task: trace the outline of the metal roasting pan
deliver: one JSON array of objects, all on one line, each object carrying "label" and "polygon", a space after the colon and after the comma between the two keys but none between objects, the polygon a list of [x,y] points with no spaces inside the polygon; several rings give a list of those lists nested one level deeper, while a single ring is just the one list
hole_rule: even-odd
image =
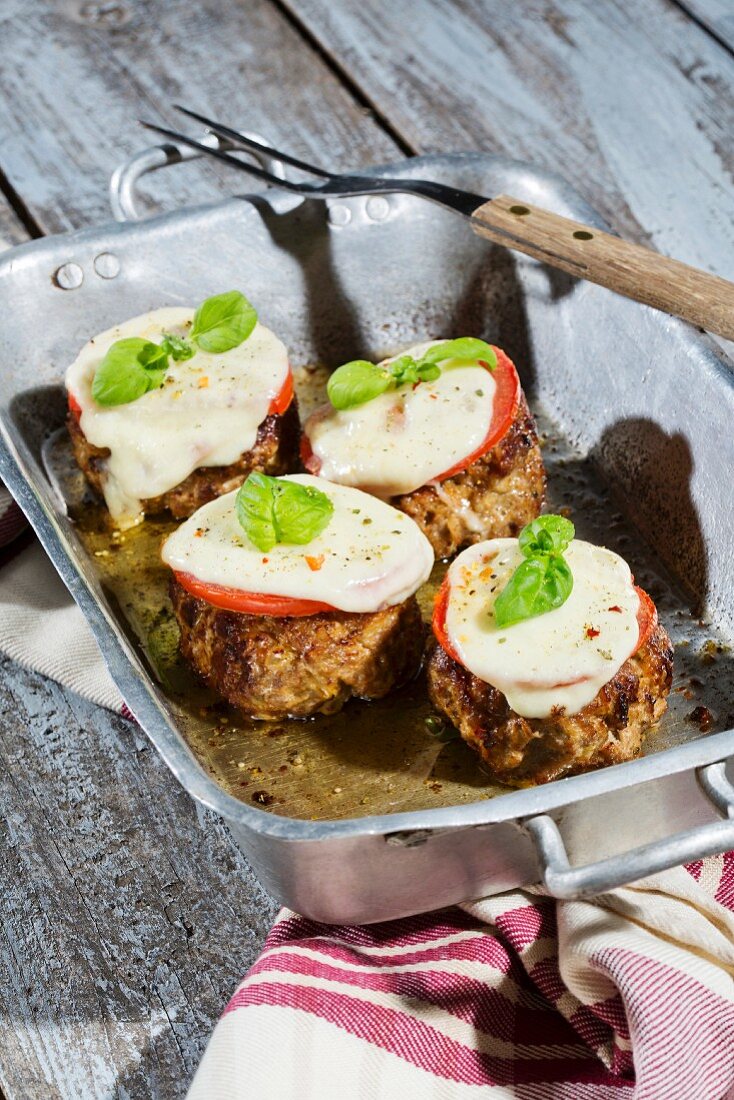
[{"label": "metal roasting pan", "polygon": [[[327,208],[270,191],[135,221],[138,176],[189,156],[163,146],[135,157],[113,177],[113,208],[121,224],[30,242],[0,258],[3,309],[0,336],[0,475],[20,503],[61,576],[84,613],[131,710],[186,791],[223,816],[266,888],[282,902],[316,920],[373,923],[540,881],[557,897],[576,897],[602,891],[670,866],[734,847],[734,788],[727,777],[734,748],[734,676],[728,642],[734,630],[732,551],[734,528],[734,382],[731,365],[707,337],[690,326],[479,240],[452,214],[410,197],[337,200]],[[291,349],[293,364],[337,363],[360,354],[376,355],[426,336],[481,335],[505,346],[518,365],[532,406],[546,427],[553,506],[569,506],[578,530],[626,553],[640,582],[649,587],[676,645],[676,680],[669,714],[648,739],[644,755],[633,762],[523,790],[492,789],[479,770],[439,783],[444,749],[432,741],[428,771],[419,751],[410,764],[412,796],[393,806],[370,796],[347,814],[338,794],[313,814],[278,803],[267,809],[224,780],[193,745],[177,697],[153,675],[140,641],[104,582],[97,557],[86,549],[43,462],[49,436],[63,425],[62,371],[90,335],[145,309],[199,300],[231,285],[243,288]],[[482,194],[508,193],[601,227],[603,223],[573,189],[556,177],[505,158],[472,153],[419,158],[373,171],[435,179]],[[346,708],[336,738],[345,753],[356,711]],[[372,765],[369,791],[381,791],[379,769]],[[375,711],[374,723],[390,723],[389,705]],[[399,786],[401,761],[391,763]]]}]

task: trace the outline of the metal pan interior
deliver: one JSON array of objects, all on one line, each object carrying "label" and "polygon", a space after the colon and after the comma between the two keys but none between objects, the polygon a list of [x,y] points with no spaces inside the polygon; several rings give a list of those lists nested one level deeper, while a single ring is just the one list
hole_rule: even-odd
[{"label": "metal pan interior", "polygon": [[[157,547],[170,525],[156,519],[123,540],[113,537],[69,462],[60,379],[65,367],[84,340],[115,321],[156,306],[192,301],[235,284],[243,288],[292,349],[303,406],[316,399],[324,374],[310,364],[332,365],[358,355],[384,354],[423,337],[475,333],[503,346],[517,363],[543,435],[550,482],[549,507],[569,510],[580,535],[619,550],[655,600],[676,647],[676,679],[667,716],[646,742],[649,755],[730,726],[734,712],[734,674],[726,636],[734,619],[726,517],[731,515],[732,434],[723,431],[734,413],[732,380],[712,349],[683,325],[477,240],[457,218],[413,199],[392,199],[373,213],[361,199],[328,210],[308,204],[295,208],[258,198],[165,217],[147,225],[115,227],[20,249],[21,258],[0,268],[12,323],[1,337],[0,418],[37,497],[56,523],[75,563],[98,596],[111,624],[131,641],[182,737],[220,788],[249,806],[289,817],[315,820],[351,818],[470,803],[502,794],[461,741],[434,738],[424,725],[429,709],[420,680],[378,704],[351,703],[340,715],[307,722],[247,723],[202,691],[179,662]],[[595,216],[572,192],[542,174],[495,158],[466,155],[402,168],[490,194],[505,190],[588,221]],[[85,277],[74,291],[64,291],[52,281],[61,261],[78,265]],[[120,260],[120,274],[114,281],[96,277],[95,258],[109,250]],[[428,585],[421,597],[427,610],[432,596]]]}]

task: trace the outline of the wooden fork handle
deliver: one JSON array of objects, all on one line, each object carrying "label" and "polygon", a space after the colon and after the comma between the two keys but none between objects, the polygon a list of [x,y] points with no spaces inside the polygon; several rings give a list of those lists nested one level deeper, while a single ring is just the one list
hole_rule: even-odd
[{"label": "wooden fork handle", "polygon": [[586,225],[570,220],[509,196],[500,195],[477,208],[472,215],[472,228],[480,236],[520,251],[561,270],[596,283],[627,297],[675,315],[730,340],[734,339],[734,283],[728,281]]}]

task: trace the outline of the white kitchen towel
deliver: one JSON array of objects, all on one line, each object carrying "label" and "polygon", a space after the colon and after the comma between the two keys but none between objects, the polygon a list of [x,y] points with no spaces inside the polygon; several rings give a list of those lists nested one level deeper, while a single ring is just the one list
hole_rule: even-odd
[{"label": "white kitchen towel", "polygon": [[0,547],[4,547],[0,575],[0,652],[64,685],[88,700],[118,712],[123,712],[123,700],[109,673],[89,626],[38,542],[22,538],[26,520],[7,491],[0,485]]}]

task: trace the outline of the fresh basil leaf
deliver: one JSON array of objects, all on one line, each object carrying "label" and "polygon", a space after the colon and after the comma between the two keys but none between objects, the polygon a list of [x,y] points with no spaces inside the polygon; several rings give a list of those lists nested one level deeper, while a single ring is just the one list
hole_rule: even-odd
[{"label": "fresh basil leaf", "polygon": [[389,372],[367,361],[357,360],[345,364],[336,369],[330,377],[327,384],[327,393],[332,406],[340,411],[359,406],[373,399],[393,386],[396,382]]},{"label": "fresh basil leaf", "polygon": [[487,365],[490,370],[494,370],[497,364],[497,358],[494,349],[486,342],[476,338],[462,337],[435,345],[427,350],[421,361],[427,363],[440,363],[446,360],[452,359],[469,362],[479,360]]},{"label": "fresh basil leaf", "polygon": [[398,357],[386,365],[386,368],[395,380],[396,387],[406,384],[416,384],[419,380],[418,364],[412,356],[408,355]]},{"label": "fresh basil leaf", "polygon": [[195,350],[187,340],[179,336],[172,334],[164,334],[161,343],[162,349],[175,361],[185,361],[193,357]]},{"label": "fresh basil leaf", "polygon": [[567,599],[573,589],[573,576],[567,563],[560,554],[545,554],[541,556],[529,558],[520,564],[495,602],[494,615],[497,627],[503,628],[550,611],[562,605]]},{"label": "fresh basil leaf", "polygon": [[146,371],[165,371],[168,367],[168,354],[165,348],[161,345],[156,344],[152,342],[144,341],[145,345],[138,355],[138,361]]},{"label": "fresh basil leaf", "polygon": [[115,406],[128,403],[159,387],[163,381],[168,363],[166,354],[160,346],[141,338],[133,337],[117,341],[111,345],[95,372],[92,384],[92,397],[101,406]]},{"label": "fresh basil leaf", "polygon": [[274,504],[276,523],[279,534],[279,541],[288,544],[303,545],[309,543],[328,526],[334,511],[334,506],[328,495],[315,487],[285,480],[277,480]]},{"label": "fresh basil leaf", "polygon": [[279,541],[275,518],[274,499],[274,485],[275,479],[260,473],[251,473],[240,488],[235,499],[235,503],[238,520],[251,542],[259,549],[264,552],[271,550]]},{"label": "fresh basil leaf", "polygon": [[251,473],[238,492],[235,503],[238,520],[252,543],[261,551],[268,552],[277,544],[305,545],[325,529],[333,514],[333,503],[327,495],[314,487],[272,477],[259,473]]},{"label": "fresh basil leaf", "polygon": [[529,557],[541,554],[562,554],[570,544],[575,535],[575,529],[573,523],[564,517],[557,515],[545,515],[537,518],[525,526],[519,534],[519,547],[525,557]]},{"label": "fresh basil leaf", "polygon": [[435,363],[424,360],[417,361],[410,356],[402,356],[387,365],[387,368],[396,380],[396,385],[415,384],[422,382],[434,381],[441,376],[441,368]]},{"label": "fresh basil leaf", "polygon": [[241,292],[234,290],[207,299],[196,310],[191,331],[191,339],[202,349],[211,353],[222,353],[240,345],[250,336],[257,322],[257,312]]},{"label": "fresh basil leaf", "polygon": [[418,375],[420,380],[427,382],[434,381],[441,376],[441,369],[437,364],[429,363],[422,361],[418,365]]}]

